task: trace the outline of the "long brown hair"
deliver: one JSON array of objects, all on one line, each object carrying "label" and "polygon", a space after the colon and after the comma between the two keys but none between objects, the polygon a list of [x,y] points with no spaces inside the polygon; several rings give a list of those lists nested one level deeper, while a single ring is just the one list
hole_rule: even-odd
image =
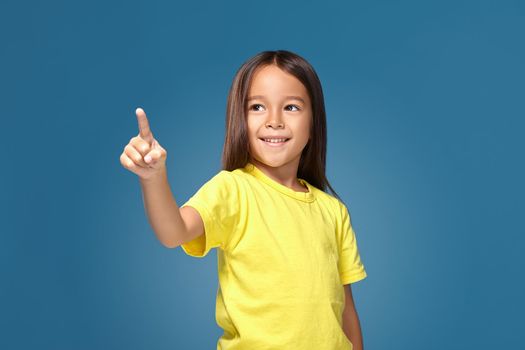
[{"label": "long brown hair", "polygon": [[306,145],[302,152],[298,169],[297,177],[305,180],[314,186],[326,192],[327,186],[336,198],[341,199],[334,190],[325,175],[327,142],[326,117],[323,92],[320,81],[313,67],[302,57],[292,52],[285,50],[260,52],[243,63],[236,73],[229,91],[227,102],[225,139],[222,156],[222,169],[230,171],[244,167],[249,160],[249,143],[246,120],[247,108],[246,104],[247,96],[254,73],[260,67],[273,64],[288,73],[293,75],[305,86],[310,98],[313,118],[310,133],[310,140]]}]

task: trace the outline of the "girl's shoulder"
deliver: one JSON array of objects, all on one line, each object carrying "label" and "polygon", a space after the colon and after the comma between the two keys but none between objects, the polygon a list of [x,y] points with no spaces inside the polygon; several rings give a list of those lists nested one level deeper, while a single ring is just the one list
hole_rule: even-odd
[{"label": "girl's shoulder", "polygon": [[238,187],[237,182],[235,175],[231,172],[226,170],[220,170],[206,180],[199,189],[199,192],[206,193],[215,193],[223,195],[230,194],[236,191]]},{"label": "girl's shoulder", "polygon": [[324,203],[325,207],[328,208],[338,222],[343,221],[345,217],[349,213],[347,205],[343,200],[338,198],[331,194],[314,187],[315,189],[317,198],[320,203]]}]

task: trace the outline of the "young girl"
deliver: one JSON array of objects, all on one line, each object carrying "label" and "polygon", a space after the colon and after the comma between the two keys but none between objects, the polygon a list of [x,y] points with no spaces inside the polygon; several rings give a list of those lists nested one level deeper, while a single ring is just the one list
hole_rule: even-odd
[{"label": "young girl", "polygon": [[[180,247],[190,256],[203,257],[213,248],[217,247],[219,285],[216,298],[216,321],[224,331],[217,344],[217,349],[302,349],[323,350],[362,349],[362,337],[357,313],[353,301],[350,284],[363,279],[367,276],[359,254],[348,210],[330,185],[325,175],[326,141],[326,121],[322,88],[314,68],[304,59],[291,51],[263,51],[244,63],[237,72],[229,92],[226,117],[226,131],[221,170],[201,187],[190,199],[179,208],[170,190],[165,163],[167,153],[154,138],[143,110],[138,108],[136,112],[140,131],[125,148],[121,156],[122,165],[139,176],[147,215],[157,237],[167,247]],[[333,196],[325,192],[326,187],[330,188]]]}]

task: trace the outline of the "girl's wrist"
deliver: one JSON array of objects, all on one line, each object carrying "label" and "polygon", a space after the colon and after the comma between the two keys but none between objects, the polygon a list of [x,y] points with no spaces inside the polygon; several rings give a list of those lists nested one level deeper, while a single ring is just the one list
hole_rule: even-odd
[{"label": "girl's wrist", "polygon": [[164,166],[158,170],[159,171],[150,175],[146,178],[142,177],[139,177],[141,183],[145,185],[157,184],[157,183],[166,181],[167,179],[167,170],[165,166]]}]

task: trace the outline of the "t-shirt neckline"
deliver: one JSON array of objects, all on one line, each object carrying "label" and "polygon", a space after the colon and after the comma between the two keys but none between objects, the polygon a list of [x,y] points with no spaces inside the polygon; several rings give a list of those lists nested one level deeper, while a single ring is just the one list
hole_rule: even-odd
[{"label": "t-shirt neckline", "polygon": [[268,176],[258,168],[252,163],[248,162],[244,168],[247,172],[259,179],[270,186],[284,194],[296,199],[307,202],[311,202],[315,200],[312,185],[305,180],[300,178],[297,180],[308,188],[308,192],[296,191],[288,187],[281,184]]}]

